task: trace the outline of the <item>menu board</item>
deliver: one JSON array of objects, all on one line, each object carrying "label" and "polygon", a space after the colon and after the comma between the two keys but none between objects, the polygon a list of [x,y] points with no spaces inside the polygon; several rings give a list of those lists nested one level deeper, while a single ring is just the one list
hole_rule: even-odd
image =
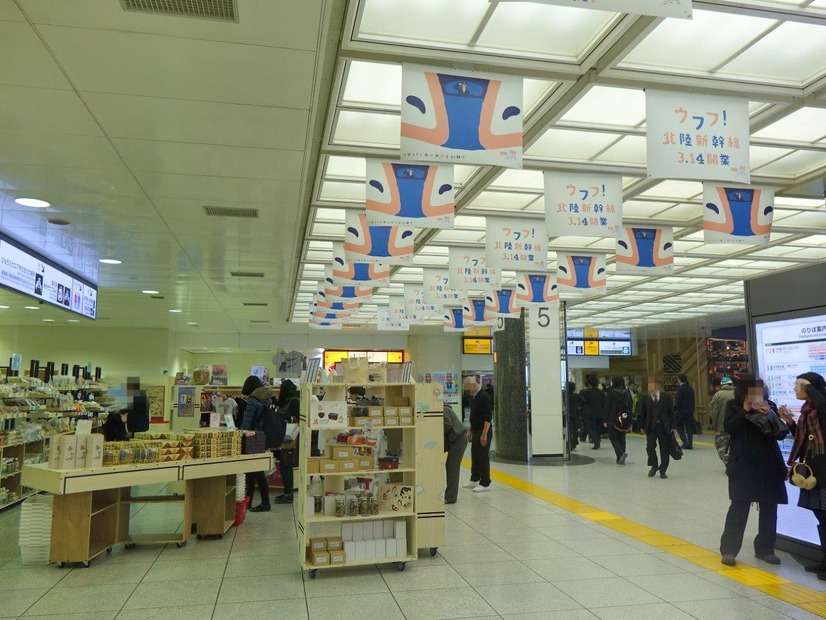
[{"label": "menu board", "polygon": [[20,243],[13,240],[5,235],[0,234],[0,286],[18,292],[54,306],[59,307],[92,319],[96,318],[97,287],[73,273],[61,267]]}]

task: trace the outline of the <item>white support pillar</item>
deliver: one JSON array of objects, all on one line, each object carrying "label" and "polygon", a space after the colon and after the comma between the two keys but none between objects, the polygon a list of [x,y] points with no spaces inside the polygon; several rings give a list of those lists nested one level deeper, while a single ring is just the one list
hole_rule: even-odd
[{"label": "white support pillar", "polygon": [[559,307],[555,304],[540,307],[531,307],[528,311],[528,321],[529,327],[528,340],[530,373],[531,415],[531,456],[564,456],[564,439],[561,372]]}]

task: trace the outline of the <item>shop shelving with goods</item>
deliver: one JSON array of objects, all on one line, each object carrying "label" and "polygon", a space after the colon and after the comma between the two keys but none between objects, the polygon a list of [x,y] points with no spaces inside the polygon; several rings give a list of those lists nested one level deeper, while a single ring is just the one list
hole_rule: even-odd
[{"label": "shop shelving with goods", "polygon": [[[430,403],[423,387],[413,383],[340,383],[336,384],[303,384],[301,392],[301,421],[298,487],[299,561],[313,579],[319,569],[393,562],[402,571],[408,562],[417,559],[419,548],[430,547],[433,554],[444,541],[444,506],[439,493],[444,487],[444,466],[442,450],[442,412],[440,403]],[[327,565],[314,562],[311,556],[310,541],[342,539],[343,549],[332,549],[329,556],[341,560]],[[364,387],[372,405],[365,412],[363,404],[347,403],[348,388]],[[323,387],[325,400],[318,402],[311,395]],[[423,521],[427,521],[424,538],[420,536]],[[361,557],[361,543],[365,544],[365,557]]]}]

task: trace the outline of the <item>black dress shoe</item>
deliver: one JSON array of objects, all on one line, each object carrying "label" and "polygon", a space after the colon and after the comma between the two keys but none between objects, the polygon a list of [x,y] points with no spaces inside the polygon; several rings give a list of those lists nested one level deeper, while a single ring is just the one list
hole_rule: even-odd
[{"label": "black dress shoe", "polygon": [[687,445],[683,444],[681,447],[681,449],[686,450],[691,450],[693,449],[693,445]]},{"label": "black dress shoe", "polygon": [[656,474],[658,470],[658,467],[654,466],[653,468],[652,466],[648,473],[648,477],[654,477]]},{"label": "black dress shoe", "polygon": [[249,509],[251,513],[252,512],[266,512],[271,510],[270,506],[259,505]]},{"label": "black dress shoe", "polygon": [[293,504],[293,495],[291,494],[287,495],[286,493],[275,498],[275,504]]},{"label": "black dress shoe", "polygon": [[665,472],[661,472],[660,474],[660,478],[663,479],[667,479],[668,477]]}]

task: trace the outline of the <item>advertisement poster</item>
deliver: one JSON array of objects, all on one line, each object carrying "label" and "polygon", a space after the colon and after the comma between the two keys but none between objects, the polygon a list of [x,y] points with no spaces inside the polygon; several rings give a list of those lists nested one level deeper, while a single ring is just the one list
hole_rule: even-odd
[{"label": "advertisement poster", "polygon": [[500,218],[486,217],[486,256],[488,260],[488,264],[500,270],[505,269],[516,271],[540,271],[547,268],[548,243],[545,224],[536,222],[521,222],[512,218]]},{"label": "advertisement poster", "polygon": [[449,270],[445,269],[423,268],[423,277],[424,299],[425,303],[432,304],[439,306],[450,305],[462,305],[466,300],[466,294],[461,291],[457,291],[452,289],[449,284]]},{"label": "advertisement poster", "polygon": [[556,274],[550,273],[524,273],[522,274],[517,274],[517,280],[514,295],[514,305],[518,307],[546,306],[550,303],[559,302],[559,296]]},{"label": "advertisement poster", "polygon": [[211,374],[210,385],[220,385],[224,386],[228,385],[228,370],[226,365],[211,365]]},{"label": "advertisement poster", "polygon": [[494,291],[485,297],[485,312],[487,317],[494,316],[517,318],[521,317],[521,308],[517,307],[515,303],[515,293],[514,289],[503,289]]},{"label": "advertisement poster", "polygon": [[347,302],[351,303],[368,301],[371,297],[374,289],[372,287],[350,286],[332,286],[326,285],[325,280],[318,283],[317,297],[318,301],[337,302]]},{"label": "advertisement poster", "polygon": [[485,251],[467,248],[449,247],[449,285],[452,290],[465,292],[480,291],[488,291],[501,288],[501,277],[498,269],[488,264]]},{"label": "advertisement poster", "polygon": [[409,323],[392,315],[389,307],[383,306],[377,306],[377,328],[381,331],[409,331]]},{"label": "advertisement poster", "polygon": [[495,317],[489,317],[486,312],[486,297],[472,297],[468,299],[468,303],[463,306],[463,322],[465,326],[473,326],[492,325],[495,321]]},{"label": "advertisement poster", "polygon": [[401,131],[400,144],[402,161],[495,165],[512,168],[521,168],[523,149],[523,90],[521,77],[446,69],[404,64],[402,79]]},{"label": "advertisement poster", "polygon": [[317,430],[330,429],[341,429],[346,428],[348,424],[347,407],[346,401],[330,401],[326,400],[320,401],[311,401],[308,415],[309,419],[310,427]]},{"label": "advertisement poster", "polygon": [[466,331],[470,328],[464,324],[464,307],[451,307],[449,308],[445,308],[443,327],[445,332],[461,332]]},{"label": "advertisement poster", "polygon": [[774,190],[763,187],[726,187],[704,182],[703,187],[703,219],[704,241],[708,244],[730,243],[748,245],[767,246],[770,241],[773,218]]},{"label": "advertisement poster", "polygon": [[607,291],[606,258],[604,254],[574,254],[558,252],[557,256],[558,262],[557,282],[560,294],[603,294]]},{"label": "advertisement poster", "polygon": [[379,263],[354,263],[346,261],[343,243],[333,243],[333,261],[330,273],[334,285],[373,286],[388,286],[390,281],[390,268],[386,265]]},{"label": "advertisement poster", "polygon": [[391,321],[395,323],[408,324],[410,323],[410,318],[407,313],[406,306],[406,300],[402,297],[390,297],[388,307]]},{"label": "advertisement poster", "polygon": [[412,322],[422,322],[429,318],[436,317],[442,313],[442,307],[438,305],[426,303],[424,297],[424,287],[416,284],[404,284],[404,299],[406,306],[406,312],[408,319]]},{"label": "advertisement poster", "polygon": [[348,212],[345,217],[346,226],[344,248],[346,261],[352,263],[377,263],[385,265],[410,265],[413,259],[414,241],[415,234],[412,228],[393,226],[370,226],[367,222],[367,217],[365,213]]},{"label": "advertisement poster", "polygon": [[195,407],[194,397],[195,387],[180,387],[178,390],[178,400],[177,404],[178,414],[179,417],[194,417]]},{"label": "advertisement poster", "polygon": [[452,229],[454,221],[454,201],[453,166],[383,162],[368,159],[366,163],[367,180],[366,199],[367,221],[369,225],[448,229]]},{"label": "advertisement poster", "polygon": [[624,273],[650,275],[665,275],[673,273],[674,267],[674,255],[673,228],[623,227],[617,240],[616,251],[616,273]]},{"label": "advertisement poster", "polygon": [[750,182],[749,116],[747,99],[646,89],[646,128],[648,177],[666,179],[690,179],[704,181],[733,181],[746,184]]},{"label": "advertisement poster", "polygon": [[341,330],[343,327],[342,322],[332,322],[323,320],[319,320],[311,318],[308,324],[311,329]]},{"label": "advertisement poster", "polygon": [[[692,0],[527,0],[536,3],[547,4],[565,7],[581,8],[659,17],[668,17],[688,19],[692,18]],[[499,0],[503,2],[513,2],[522,0]]]},{"label": "advertisement poster", "polygon": [[449,404],[458,404],[460,401],[460,395],[461,383],[458,376],[454,373],[444,372],[430,372],[428,373],[420,373],[417,377],[417,383],[427,384],[433,383],[442,385],[442,393],[443,401]]},{"label": "advertisement poster", "polygon": [[563,236],[596,237],[615,237],[619,234],[622,222],[622,178],[618,176],[567,172],[544,172],[545,208],[547,234],[552,237]]}]

